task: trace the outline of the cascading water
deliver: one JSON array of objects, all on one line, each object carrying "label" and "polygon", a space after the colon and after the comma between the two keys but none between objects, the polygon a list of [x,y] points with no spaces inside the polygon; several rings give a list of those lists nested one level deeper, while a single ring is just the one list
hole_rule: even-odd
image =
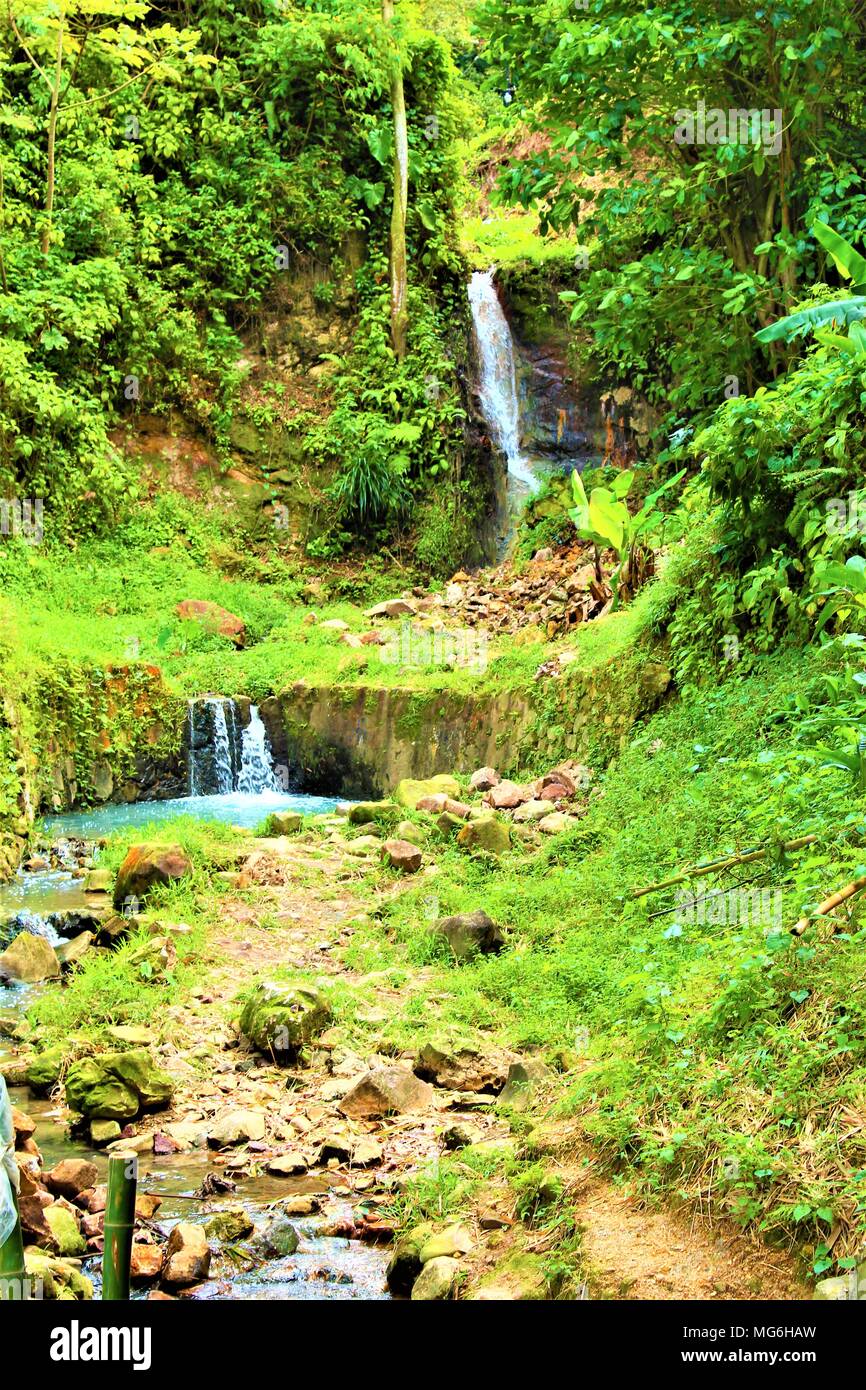
[{"label": "cascading water", "polygon": [[519,408],[512,334],[494,285],[494,272],[493,268],[484,272],[476,272],[472,275],[468,290],[478,353],[481,408],[495,442],[505,455],[509,477],[534,493],[539,489],[539,483],[520,448],[520,431]]},{"label": "cascading water", "polygon": [[266,792],[280,792],[284,789],[273,766],[265,728],[257,708],[254,704],[250,709],[249,722],[242,732],[241,745],[241,762],[236,789],[242,793],[259,794]]}]

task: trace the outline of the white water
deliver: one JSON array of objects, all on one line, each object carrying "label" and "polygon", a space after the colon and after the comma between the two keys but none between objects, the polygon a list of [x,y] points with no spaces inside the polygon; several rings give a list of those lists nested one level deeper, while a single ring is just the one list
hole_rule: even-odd
[{"label": "white water", "polygon": [[265,792],[280,792],[284,790],[273,766],[264,725],[259,715],[257,707],[253,705],[250,710],[249,724],[243,729],[241,744],[241,765],[239,773],[237,790],[242,793],[259,794]]},{"label": "white water", "polygon": [[[231,746],[226,715],[226,703],[221,700],[207,702],[214,706],[214,737],[213,741],[214,755],[214,765],[217,782],[217,793],[221,795],[229,793],[234,789],[234,781],[231,754]],[[233,718],[234,716],[234,707],[230,706]]]},{"label": "white water", "polygon": [[512,335],[493,282],[495,272],[491,270],[473,273],[468,289],[477,346],[480,371],[480,404],[495,442],[506,456],[508,475],[535,493],[539,487],[539,483],[520,448],[519,425],[519,410]]}]

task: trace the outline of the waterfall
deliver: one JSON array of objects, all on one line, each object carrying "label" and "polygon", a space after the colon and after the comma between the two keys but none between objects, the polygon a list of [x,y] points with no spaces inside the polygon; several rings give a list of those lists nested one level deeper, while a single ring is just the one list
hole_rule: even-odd
[{"label": "waterfall", "polygon": [[241,748],[241,764],[238,777],[237,791],[255,794],[265,792],[279,792],[283,790],[272,763],[265,727],[259,715],[257,707],[253,705],[250,709],[250,721],[242,731]]},{"label": "waterfall", "polygon": [[538,490],[538,482],[520,448],[519,409],[512,335],[493,282],[495,272],[491,270],[473,273],[468,289],[477,346],[480,372],[480,398],[481,408],[495,442],[506,457],[508,474],[534,492]]},{"label": "waterfall", "polygon": [[234,779],[232,763],[232,752],[226,713],[226,702],[222,700],[208,702],[213,708],[213,752],[214,770],[216,785],[215,790],[217,794],[230,793],[234,787]]},{"label": "waterfall", "polygon": [[204,697],[188,701],[188,792],[190,796],[230,794],[235,791],[252,795],[285,791],[273,766],[266,730],[256,706],[251,706],[248,725],[241,729],[238,709],[234,701],[217,697]]}]

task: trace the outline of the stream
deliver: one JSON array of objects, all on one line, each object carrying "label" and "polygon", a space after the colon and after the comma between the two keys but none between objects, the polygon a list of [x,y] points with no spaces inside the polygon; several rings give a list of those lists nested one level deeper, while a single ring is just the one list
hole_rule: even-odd
[{"label": "stream", "polygon": [[[228,1255],[222,1247],[212,1262],[210,1279],[185,1296],[209,1300],[388,1299],[384,1278],[388,1249],[328,1234],[335,1224],[351,1222],[352,1206],[330,1187],[339,1187],[340,1177],[326,1171],[295,1178],[245,1175],[242,1167],[232,1174],[237,1190],[202,1200],[194,1195],[209,1173],[225,1171],[232,1164],[215,1166],[206,1149],[163,1156],[139,1155],[139,1190],[158,1195],[164,1200],[152,1223],[165,1234],[178,1221],[203,1221],[224,1207],[245,1207],[257,1230],[269,1220],[269,1207],[288,1197],[315,1195],[321,1199],[322,1212],[292,1219],[301,1241],[295,1254],[258,1263]],[[166,822],[181,815],[253,828],[273,810],[297,810],[305,814],[326,813],[338,805],[336,799],[298,795],[277,790],[264,735],[253,725],[252,735],[243,740],[242,760],[226,790],[165,801],[112,805],[47,817],[41,823],[41,840],[55,845],[64,859],[64,836],[93,841],[92,857],[98,859],[97,843],[117,830]],[[12,882],[0,884],[0,926],[14,916],[55,945],[61,940],[46,919],[52,914],[91,909],[92,901],[84,891],[82,878],[63,868],[19,870]],[[83,1158],[95,1164],[103,1182],[108,1166],[107,1154],[68,1134],[64,1110],[53,1101],[32,1097],[26,1087],[9,1087],[12,1103],[37,1121],[36,1139],[46,1170],[64,1158]],[[57,983],[32,985],[11,983],[0,986],[0,1016],[23,1016],[38,990],[58,988]],[[84,1259],[82,1269],[93,1280],[98,1298],[101,1256]],[[0,1032],[0,1072],[14,1054],[7,1038]],[[146,1297],[146,1290],[133,1290],[133,1297]]]}]

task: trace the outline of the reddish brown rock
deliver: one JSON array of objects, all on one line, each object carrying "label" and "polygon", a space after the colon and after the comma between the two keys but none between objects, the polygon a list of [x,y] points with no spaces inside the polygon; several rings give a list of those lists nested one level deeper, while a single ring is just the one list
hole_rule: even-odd
[{"label": "reddish brown rock", "polygon": [[159,1278],[162,1269],[163,1259],[163,1248],[157,1245],[134,1242],[131,1251],[130,1273],[131,1281],[136,1284],[152,1282]]},{"label": "reddish brown rock", "polygon": [[98,1177],[98,1170],[94,1164],[82,1159],[69,1158],[63,1160],[44,1176],[45,1186],[54,1194],[72,1200],[87,1189],[93,1188]]},{"label": "reddish brown rock", "polygon": [[392,867],[407,875],[417,872],[420,868],[422,863],[422,853],[418,847],[404,840],[388,840],[383,843],[382,849],[383,855],[388,861]]},{"label": "reddish brown rock", "polygon": [[238,648],[244,646],[245,636],[245,625],[243,621],[215,603],[208,601],[188,599],[178,603],[175,610],[178,617],[184,620],[198,621],[206,630],[227,638]]},{"label": "reddish brown rock", "polygon": [[513,809],[528,800],[532,795],[532,789],[520,786],[508,780],[500,782],[486,793],[484,799],[493,809]]},{"label": "reddish brown rock", "polygon": [[190,1223],[180,1222],[174,1227],[164,1248],[161,1270],[161,1276],[164,1283],[174,1287],[184,1287],[200,1282],[208,1277],[211,1255],[203,1227]]},{"label": "reddish brown rock", "polygon": [[486,792],[498,785],[501,779],[496,770],[490,767],[483,767],[472,774],[470,781],[470,785],[475,791]]}]

